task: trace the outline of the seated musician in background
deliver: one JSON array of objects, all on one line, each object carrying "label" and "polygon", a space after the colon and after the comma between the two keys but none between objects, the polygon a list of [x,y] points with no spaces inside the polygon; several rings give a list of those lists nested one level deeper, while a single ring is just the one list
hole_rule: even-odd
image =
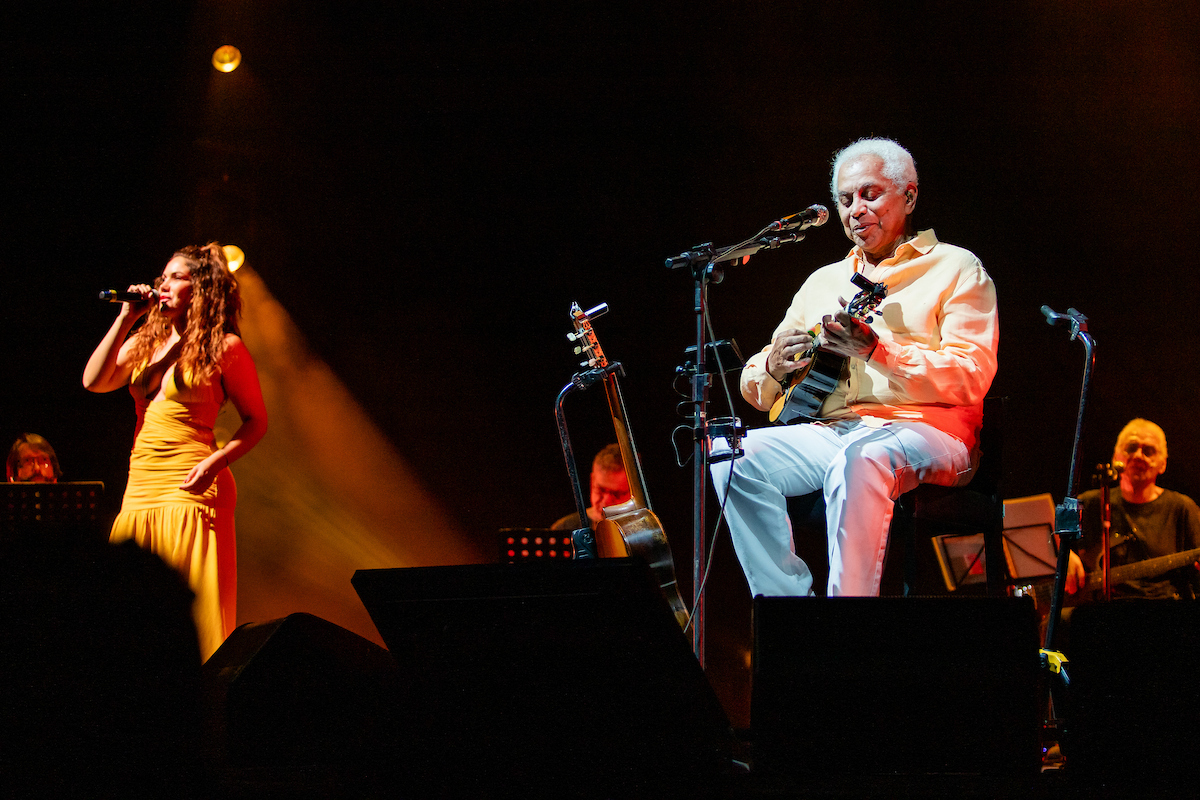
[{"label": "seated musician in background", "polygon": [[[848,359],[834,388],[820,406],[814,422],[752,430],[743,441],[744,457],[711,465],[718,498],[727,498],[726,515],[735,549],[753,595],[810,595],[813,581],[807,565],[795,555],[785,498],[821,491],[826,501],[830,564],[828,595],[878,595],[895,499],[920,484],[962,485],[974,469],[983,401],[997,369],[998,318],[994,285],[977,257],[962,248],[940,242],[931,230],[916,232],[911,220],[919,192],[914,158],[894,140],[865,138],[838,152],[833,163],[831,188],[845,234],[855,245],[844,259],[817,270],[804,282],[767,347],[749,360],[740,377],[743,396],[758,409],[768,411],[810,359],[795,360],[814,342],[813,330],[820,322],[824,350]],[[868,322],[846,312],[854,273],[887,286],[888,294]],[[714,457],[729,448],[725,440],[714,441]]]},{"label": "seated musician in background", "polygon": [[46,439],[37,434],[25,433],[18,437],[9,450],[6,461],[7,482],[24,482],[57,483],[62,474],[54,449]]},{"label": "seated musician in background", "polygon": [[[589,520],[587,526],[593,528],[603,519],[602,508],[623,504],[631,498],[631,491],[618,444],[614,443],[606,446],[594,457],[590,478],[590,507],[586,509]],[[562,517],[550,527],[554,530],[575,530],[579,528],[579,516],[577,512]]]},{"label": "seated musician in background", "polygon": [[[1138,418],[1129,422],[1118,435],[1112,463],[1123,462],[1118,491],[1110,491],[1110,569],[1200,548],[1200,507],[1188,496],[1157,486],[1157,478],[1166,470],[1167,446],[1163,430],[1153,422]],[[1071,553],[1066,589],[1070,593],[1102,589],[1103,549],[1100,492],[1097,488],[1080,495],[1083,535],[1076,551]],[[1112,583],[1113,598],[1195,598],[1200,587],[1200,573],[1193,560],[1179,567],[1158,570],[1154,564],[1145,564],[1151,575]]]}]

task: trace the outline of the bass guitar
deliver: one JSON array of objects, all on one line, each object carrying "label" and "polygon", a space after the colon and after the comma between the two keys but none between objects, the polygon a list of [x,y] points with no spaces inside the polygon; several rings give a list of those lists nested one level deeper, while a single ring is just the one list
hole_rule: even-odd
[{"label": "bass guitar", "polygon": [[604,353],[588,316],[576,303],[572,303],[570,311],[575,332],[569,337],[577,343],[575,353],[587,355],[583,366],[605,371],[604,381],[608,403],[625,471],[629,480],[631,498],[622,504],[602,509],[604,519],[599,522],[595,530],[598,555],[602,558],[639,557],[648,563],[680,626],[686,628],[690,616],[678,588],[672,554],[660,521],[651,508],[640,460],[629,425],[618,377],[620,364],[610,364]]},{"label": "bass guitar", "polygon": [[[793,357],[795,361],[811,359],[805,367],[793,373],[789,385],[767,413],[771,423],[784,424],[815,420],[822,404],[838,385],[848,359],[823,349],[822,330],[819,324],[808,333],[814,338],[809,348]],[[869,322],[872,311],[887,297],[888,288],[885,284],[873,282],[856,272],[851,279],[860,290],[845,308],[850,317]]]},{"label": "bass guitar", "polygon": [[[1109,585],[1115,585],[1133,580],[1156,577],[1172,570],[1192,564],[1200,560],[1200,549],[1194,549],[1168,555],[1148,559],[1109,569]],[[1099,569],[1089,575],[1086,584],[1082,587],[1082,591],[1098,590],[1103,588],[1103,570]]]}]

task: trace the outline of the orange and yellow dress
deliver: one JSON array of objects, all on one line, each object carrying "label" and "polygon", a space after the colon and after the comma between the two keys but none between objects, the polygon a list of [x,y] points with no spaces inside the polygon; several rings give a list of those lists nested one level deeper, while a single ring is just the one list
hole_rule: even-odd
[{"label": "orange and yellow dress", "polygon": [[110,532],[110,542],[117,543],[130,539],[160,557],[182,575],[195,595],[193,615],[198,634],[202,659],[206,660],[234,629],[236,618],[236,553],[234,519],[236,488],[231,472],[225,468],[202,494],[179,488],[192,468],[216,449],[213,427],[226,396],[219,380],[196,386],[179,385],[174,364],[163,378],[163,399],[149,400],[148,391],[159,394],[146,385],[143,372],[133,374],[130,389],[135,401],[138,421],[130,462],[129,477],[121,508]]}]

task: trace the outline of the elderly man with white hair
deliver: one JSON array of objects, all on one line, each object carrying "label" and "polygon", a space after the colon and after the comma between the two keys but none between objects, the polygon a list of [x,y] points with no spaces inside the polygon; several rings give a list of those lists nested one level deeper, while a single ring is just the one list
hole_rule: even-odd
[{"label": "elderly man with white hair", "polygon": [[[1110,568],[1139,564],[1138,573],[1118,581],[1115,573],[1110,575],[1113,598],[1196,599],[1200,594],[1200,563],[1200,507],[1188,496],[1157,485],[1157,478],[1166,471],[1168,453],[1165,433],[1159,425],[1142,418],[1134,418],[1120,431],[1113,452],[1113,465],[1120,463],[1119,491],[1110,496]],[[1072,594],[1085,587],[1097,590],[1096,597],[1102,597],[1097,586],[1088,586],[1085,562],[1095,584],[1102,576],[1103,532],[1100,490],[1090,490],[1079,495],[1083,536],[1076,551],[1070,554],[1066,590]],[[1169,558],[1190,551],[1191,557]]]},{"label": "elderly man with white hair", "polygon": [[[862,139],[835,154],[830,185],[845,234],[855,245],[844,259],[816,270],[800,287],[768,346],[749,360],[740,377],[743,396],[761,411],[771,410],[809,365],[814,342],[824,358],[839,357],[846,361],[828,380],[828,393],[801,423],[753,429],[743,441],[744,455],[736,460],[714,463],[711,469],[718,497],[726,502],[726,516],[735,549],[753,595],[813,595],[811,571],[795,552],[785,498],[820,491],[825,495],[830,567],[828,595],[878,595],[895,499],[920,484],[963,485],[975,466],[983,402],[997,368],[998,321],[995,288],[977,257],[965,249],[939,241],[932,230],[915,231],[910,220],[919,194],[914,158],[894,140]],[[851,313],[846,300],[855,293],[855,275],[887,288],[886,296],[869,316]],[[713,443],[714,458],[728,448],[722,439]]]}]

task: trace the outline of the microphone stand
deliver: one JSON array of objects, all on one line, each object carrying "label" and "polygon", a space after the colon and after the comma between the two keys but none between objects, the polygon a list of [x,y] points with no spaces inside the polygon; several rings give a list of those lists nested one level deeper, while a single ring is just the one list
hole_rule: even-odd
[{"label": "microphone stand", "polygon": [[[691,389],[690,402],[693,408],[693,599],[691,617],[691,638],[693,651],[701,667],[705,664],[704,649],[705,611],[704,607],[705,579],[708,570],[705,533],[705,505],[708,476],[710,431],[721,431],[710,435],[726,435],[730,445],[729,459],[741,456],[740,442],[741,422],[734,417],[708,422],[707,405],[712,369],[707,363],[706,340],[707,297],[709,284],[719,284],[725,276],[720,265],[727,262],[744,263],[754,254],[763,249],[775,249],[784,244],[804,240],[807,227],[823,224],[828,212],[803,219],[801,214],[773,222],[750,239],[727,247],[714,249],[711,242],[698,245],[682,254],[666,259],[668,269],[687,269],[692,276],[695,323],[695,362],[680,367],[676,373],[689,376]],[[720,358],[714,347],[714,356],[720,370]]]},{"label": "microphone stand", "polygon": [[1050,326],[1064,321],[1069,327],[1072,340],[1079,339],[1085,347],[1085,363],[1067,491],[1062,503],[1056,506],[1055,531],[1059,537],[1059,552],[1050,612],[1044,645],[1041,655],[1043,666],[1048,666],[1060,675],[1065,686],[1069,686],[1069,679],[1064,666],[1066,659],[1054,650],[1056,632],[1060,616],[1071,549],[1081,536],[1081,519],[1078,501],[1074,494],[1079,472],[1078,464],[1082,441],[1084,414],[1095,357],[1095,342],[1087,331],[1087,317],[1071,307],[1065,314],[1058,314],[1045,305],[1040,308]]},{"label": "microphone stand", "polygon": [[1118,462],[1098,464],[1094,476],[1094,481],[1100,492],[1101,527],[1103,539],[1102,552],[1102,566],[1103,592],[1105,601],[1110,601],[1112,597],[1112,589],[1110,581],[1111,517],[1110,487],[1119,483],[1123,465]]}]

